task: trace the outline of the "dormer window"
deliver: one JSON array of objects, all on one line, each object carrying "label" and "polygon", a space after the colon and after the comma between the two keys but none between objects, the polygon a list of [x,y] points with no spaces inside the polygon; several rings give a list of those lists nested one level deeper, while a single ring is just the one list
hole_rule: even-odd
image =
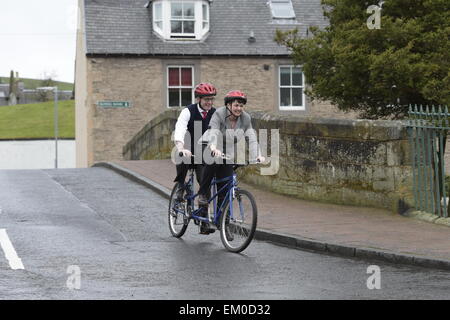
[{"label": "dormer window", "polygon": [[167,40],[199,40],[203,38],[209,30],[209,12],[210,0],[153,0],[153,30],[162,37]]},{"label": "dormer window", "polygon": [[194,9],[196,4],[192,2],[171,2],[171,37],[195,37],[195,14]]},{"label": "dormer window", "polygon": [[291,0],[270,0],[270,5],[272,16],[275,19],[295,19],[295,14]]}]

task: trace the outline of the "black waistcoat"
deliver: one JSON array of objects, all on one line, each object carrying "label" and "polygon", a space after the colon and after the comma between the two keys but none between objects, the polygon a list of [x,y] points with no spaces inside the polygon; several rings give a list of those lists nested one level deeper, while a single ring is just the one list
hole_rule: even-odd
[{"label": "black waistcoat", "polygon": [[[188,123],[187,130],[189,133],[191,138],[189,142],[190,142],[190,148],[191,152],[195,154],[195,150],[202,150],[198,148],[202,147],[197,143],[200,138],[206,131],[208,129],[209,123],[213,114],[216,110],[215,108],[211,108],[208,113],[204,120],[202,116],[198,109],[197,104],[192,104],[187,107],[189,110],[191,115]],[[195,121],[201,122],[201,132],[195,133],[195,124],[194,126]]]}]

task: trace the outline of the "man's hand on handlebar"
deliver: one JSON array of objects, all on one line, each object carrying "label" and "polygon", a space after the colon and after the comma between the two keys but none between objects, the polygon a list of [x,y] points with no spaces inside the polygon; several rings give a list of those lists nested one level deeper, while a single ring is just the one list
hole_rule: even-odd
[{"label": "man's hand on handlebar", "polygon": [[189,150],[184,148],[184,144],[180,141],[176,141],[176,144],[175,142],[178,152],[179,156],[186,157],[192,157],[192,152]]},{"label": "man's hand on handlebar", "polygon": [[180,149],[182,150],[178,150],[179,154],[179,156],[186,157],[192,157],[192,154],[190,150],[184,149]]}]

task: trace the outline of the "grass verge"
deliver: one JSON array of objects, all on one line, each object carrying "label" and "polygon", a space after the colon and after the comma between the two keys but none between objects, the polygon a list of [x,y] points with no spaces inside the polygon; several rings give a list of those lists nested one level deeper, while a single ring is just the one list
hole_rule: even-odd
[{"label": "grass verge", "polygon": [[[32,104],[25,104],[13,106],[6,106],[0,107],[0,140],[13,139],[43,139],[54,138],[54,101]],[[58,101],[58,138],[75,139],[75,107],[74,100]]]}]

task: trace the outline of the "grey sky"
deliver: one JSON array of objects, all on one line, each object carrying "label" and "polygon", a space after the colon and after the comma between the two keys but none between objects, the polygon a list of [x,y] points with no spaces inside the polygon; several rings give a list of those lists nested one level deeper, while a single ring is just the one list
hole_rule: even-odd
[{"label": "grey sky", "polygon": [[11,70],[18,72],[20,77],[27,78],[42,78],[43,74],[53,75],[56,80],[74,82],[74,73],[76,42],[77,10],[78,0],[0,0],[0,76],[9,76]]}]

